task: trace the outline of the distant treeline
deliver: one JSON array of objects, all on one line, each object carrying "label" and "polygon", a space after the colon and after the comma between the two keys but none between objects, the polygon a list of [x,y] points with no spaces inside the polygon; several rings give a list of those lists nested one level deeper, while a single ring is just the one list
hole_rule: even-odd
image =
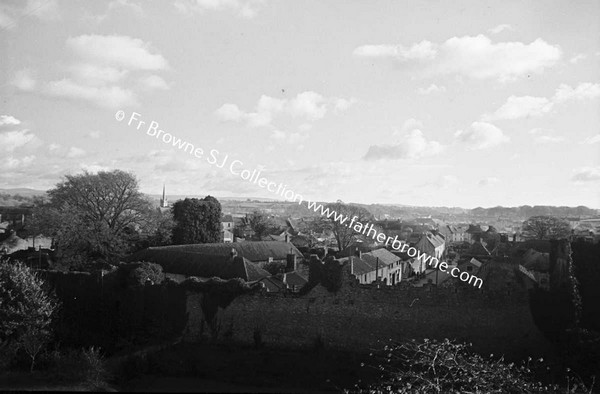
[{"label": "distant treeline", "polygon": [[34,201],[34,196],[23,196],[19,194],[0,193],[0,206],[8,207],[13,206],[17,207],[18,206],[29,206],[33,205]]},{"label": "distant treeline", "polygon": [[480,208],[480,207],[470,210],[470,214],[477,216],[506,217],[517,217],[526,218],[534,216],[576,217],[575,218],[590,216],[594,216],[598,214],[597,210],[588,208],[584,206],[572,207],[560,206],[562,207],[548,206],[530,206],[526,205],[524,206],[508,208],[504,207],[484,208]]}]

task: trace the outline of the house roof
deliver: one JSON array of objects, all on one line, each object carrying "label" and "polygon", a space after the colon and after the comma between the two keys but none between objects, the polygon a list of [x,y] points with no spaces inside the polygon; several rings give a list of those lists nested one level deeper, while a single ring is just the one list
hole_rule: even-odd
[{"label": "house roof", "polygon": [[522,257],[522,262],[525,268],[535,271],[544,272],[548,272],[549,268],[549,253],[541,253],[531,248],[526,251]]},{"label": "house roof", "polygon": [[476,225],[470,224],[468,229],[466,231],[467,233],[476,234],[482,233],[484,232],[480,226],[478,225]]},{"label": "house roof", "polygon": [[303,258],[302,254],[293,244],[279,241],[244,241],[246,242],[224,243],[194,244],[153,247],[147,249],[154,250],[161,250],[178,251],[194,253],[202,255],[221,256],[230,256],[233,248],[237,253],[237,255],[241,256],[252,262],[268,261],[270,257],[276,260],[285,260],[289,252],[294,253],[298,258]]},{"label": "house roof", "polygon": [[376,267],[372,265],[363,259],[356,256],[350,256],[339,259],[339,261],[344,262],[348,261],[348,264],[344,265],[348,271],[353,273],[355,275],[363,275],[375,271]]},{"label": "house roof", "polygon": [[229,215],[223,215],[221,222],[234,222],[234,220],[232,216],[232,215],[227,214]]},{"label": "house roof", "polygon": [[241,278],[247,281],[254,281],[269,276],[269,273],[251,262],[247,259],[241,256],[234,257],[222,255],[209,255],[190,252],[176,249],[156,248],[147,248],[128,257],[126,261],[144,261],[156,263],[162,266],[164,271],[170,273],[208,278],[213,277],[219,277],[223,279]]},{"label": "house roof", "polygon": [[480,242],[475,242],[470,248],[467,253],[469,255],[490,256],[491,254],[489,250]]},{"label": "house roof", "polygon": [[430,232],[427,232],[419,241],[419,242],[424,238],[435,248],[444,245],[445,241],[444,237],[438,234],[434,234]]},{"label": "house roof", "polygon": [[363,256],[371,256],[375,258],[379,258],[380,261],[380,265],[382,263],[385,265],[389,265],[394,263],[400,260],[400,258],[388,250],[384,248],[380,248],[367,253],[363,254]]},{"label": "house roof", "polygon": [[291,271],[293,272],[288,272],[283,274],[283,282],[287,284],[287,285],[291,287],[294,286],[298,288],[304,286],[307,282],[308,284],[308,280],[298,272],[296,271]]}]

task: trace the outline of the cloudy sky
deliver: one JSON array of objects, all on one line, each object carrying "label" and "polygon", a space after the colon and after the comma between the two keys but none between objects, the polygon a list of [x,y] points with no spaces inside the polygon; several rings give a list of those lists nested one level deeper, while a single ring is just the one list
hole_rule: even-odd
[{"label": "cloudy sky", "polygon": [[201,0],[147,1],[1,0],[0,5],[0,149],[3,159],[0,188],[25,187],[44,189],[51,187],[65,174],[118,168],[136,173],[143,192],[159,193],[164,182],[170,194],[275,197],[271,193],[143,133],[114,118],[117,111],[141,113],[141,119],[193,144],[243,162],[246,169],[261,168],[270,181],[283,182],[306,198],[330,201],[448,206],[583,205],[600,209],[600,1],[369,1]]}]

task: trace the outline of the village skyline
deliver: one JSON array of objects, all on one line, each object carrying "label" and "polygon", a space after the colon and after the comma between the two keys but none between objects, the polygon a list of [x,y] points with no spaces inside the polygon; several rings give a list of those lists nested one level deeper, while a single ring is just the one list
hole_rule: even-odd
[{"label": "village skyline", "polygon": [[50,1],[8,2],[0,6],[0,45],[7,55],[1,63],[0,148],[7,158],[7,167],[0,176],[2,187],[51,188],[65,174],[120,168],[138,175],[143,193],[156,193],[165,182],[174,195],[203,193],[220,196],[271,198],[270,193],[165,144],[115,122],[115,111],[137,112],[173,134],[209,151],[212,147],[252,168],[262,168],[264,176],[287,185],[310,200],[462,207],[539,205],[600,207],[599,104],[600,91],[599,4],[593,1],[541,3],[534,1],[516,3],[460,1],[444,4],[383,1],[375,7],[366,2],[299,3],[262,1],[143,3],[121,0],[85,4]]}]

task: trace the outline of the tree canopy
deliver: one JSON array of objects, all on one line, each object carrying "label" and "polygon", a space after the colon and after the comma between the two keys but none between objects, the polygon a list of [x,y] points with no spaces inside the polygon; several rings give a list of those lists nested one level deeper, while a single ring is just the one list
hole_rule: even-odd
[{"label": "tree canopy", "polygon": [[120,170],[104,171],[93,174],[87,172],[75,175],[67,175],[64,180],[48,191],[49,202],[39,204],[34,210],[34,231],[54,238],[55,245],[63,259],[69,261],[81,259],[100,259],[113,263],[128,250],[141,229],[147,226],[151,204],[138,189],[138,182],[134,175]]},{"label": "tree canopy", "polygon": [[214,243],[221,242],[221,206],[218,200],[210,195],[202,199],[190,198],[177,201],[172,208],[173,218],[175,222],[172,234],[172,242],[179,245],[183,244],[206,243]]},{"label": "tree canopy", "polygon": [[542,240],[566,238],[570,236],[571,232],[571,227],[567,221],[551,216],[532,216],[523,223],[522,228],[523,234],[525,238]]}]

